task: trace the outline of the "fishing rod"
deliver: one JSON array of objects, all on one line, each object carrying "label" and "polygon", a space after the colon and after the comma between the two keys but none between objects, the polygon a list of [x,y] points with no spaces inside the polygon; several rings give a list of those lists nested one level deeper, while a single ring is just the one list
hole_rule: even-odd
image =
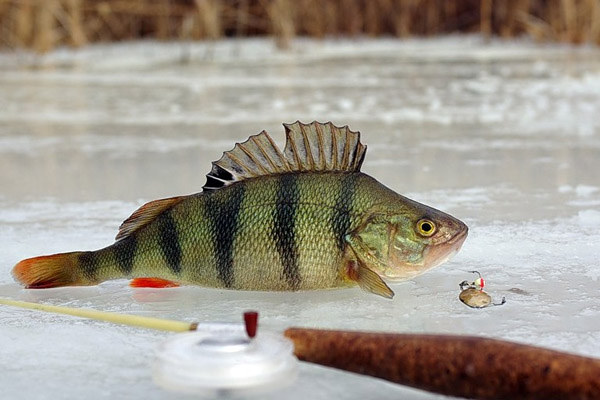
[{"label": "fishing rod", "polygon": [[[600,360],[537,347],[482,337],[441,335],[384,333],[324,330],[293,327],[285,330],[283,335],[293,343],[293,353],[300,360],[338,369],[370,376],[436,393],[473,399],[525,399],[529,400],[564,399],[600,399]],[[151,329],[175,332],[195,332],[202,324],[75,308],[38,304],[0,298],[0,304],[74,316]],[[229,353],[232,347],[251,342],[256,334],[258,313],[250,312],[244,315],[247,339],[227,344]],[[208,337],[203,343],[213,346],[220,341]],[[218,353],[218,347],[212,347],[212,358]]]},{"label": "fishing rod", "polygon": [[122,314],[111,312],[107,312],[90,309],[48,305],[44,304],[0,298],[0,304],[16,307],[41,311],[52,313],[64,314],[84,318],[138,327],[164,331],[177,332],[195,331],[198,324],[172,320],[126,314]]}]

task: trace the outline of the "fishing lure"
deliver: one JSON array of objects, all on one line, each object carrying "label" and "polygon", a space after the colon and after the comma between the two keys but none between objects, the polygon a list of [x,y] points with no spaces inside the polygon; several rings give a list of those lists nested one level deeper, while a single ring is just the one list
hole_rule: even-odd
[{"label": "fishing lure", "polygon": [[485,281],[478,271],[468,271],[471,273],[475,273],[479,276],[475,281],[470,283],[465,280],[459,284],[461,291],[459,298],[463,303],[472,308],[484,308],[491,305],[496,306],[505,304],[506,300],[504,296],[500,303],[493,303],[490,295],[482,290],[485,286]]}]

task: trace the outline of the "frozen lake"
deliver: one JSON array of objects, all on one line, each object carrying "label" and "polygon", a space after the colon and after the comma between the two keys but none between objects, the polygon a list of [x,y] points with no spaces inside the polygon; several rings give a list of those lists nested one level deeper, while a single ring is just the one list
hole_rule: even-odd
[{"label": "frozen lake", "polygon": [[[256,40],[193,44],[140,43],[92,47],[79,51],[61,51],[38,58],[25,55],[0,55],[0,297],[191,321],[238,321],[244,309],[259,309],[263,329],[279,330],[291,326],[484,335],[600,358],[600,50],[518,42],[484,42],[475,37],[403,41],[298,41],[289,52],[276,51],[270,41]],[[97,249],[111,243],[122,220],[146,201],[199,191],[212,162],[236,143],[265,128],[280,145],[284,138],[281,122],[328,120],[362,132],[362,142],[368,145],[363,171],[402,194],[452,214],[469,224],[470,234],[461,252],[452,261],[411,281],[392,285],[397,297],[389,301],[356,289],[321,292],[279,293],[234,292],[191,287],[157,290],[133,290],[122,280],[93,287],[22,291],[9,274],[12,266],[22,258],[65,251]],[[155,386],[151,379],[152,352],[169,334],[0,306],[0,384],[4,398],[171,399],[174,395]],[[377,380],[304,364],[295,385],[269,395],[272,399],[444,398]],[[486,279],[488,292],[495,298],[507,297],[505,306],[478,310],[468,309],[458,299],[458,283],[474,276],[466,271],[478,269]]]}]

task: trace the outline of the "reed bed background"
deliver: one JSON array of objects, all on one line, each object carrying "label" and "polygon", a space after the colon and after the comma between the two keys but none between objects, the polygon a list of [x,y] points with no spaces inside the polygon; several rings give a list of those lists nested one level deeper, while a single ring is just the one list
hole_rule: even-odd
[{"label": "reed bed background", "polygon": [[273,35],[279,46],[286,47],[291,39],[297,36],[323,37],[328,36],[386,36],[399,37],[437,35],[459,32],[480,32],[486,36],[511,37],[526,34],[537,40],[600,44],[600,0],[265,0],[0,0],[0,48],[9,49],[25,48],[43,52],[65,45],[78,47],[89,43],[151,38],[161,40],[209,40],[225,37]]}]

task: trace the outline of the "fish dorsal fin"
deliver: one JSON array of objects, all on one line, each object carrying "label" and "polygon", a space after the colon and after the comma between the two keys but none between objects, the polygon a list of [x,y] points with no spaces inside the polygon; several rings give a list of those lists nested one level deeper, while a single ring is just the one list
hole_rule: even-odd
[{"label": "fish dorsal fin", "polygon": [[117,241],[122,240],[149,223],[158,217],[162,213],[185,198],[187,196],[181,196],[175,197],[152,201],[143,205],[121,224],[119,231],[115,239]]},{"label": "fish dorsal fin", "polygon": [[207,176],[207,181],[203,188],[204,191],[214,190],[242,180],[254,177],[282,173],[291,171],[288,164],[283,155],[266,131],[260,133],[249,137],[245,142],[236,144],[232,150],[223,153],[223,156],[218,160],[212,163],[212,168],[210,172]]},{"label": "fish dorsal fin", "polygon": [[236,144],[232,150],[223,153],[222,157],[213,163],[211,171],[207,176],[207,181],[203,188],[204,191],[215,190],[242,180],[262,176],[293,172],[321,172],[326,171],[349,172],[358,172],[364,159],[366,147],[360,143],[360,133],[352,131],[346,126],[338,127],[329,122],[325,123],[313,122],[307,125],[297,121],[291,124],[284,124],[286,132],[286,143],[283,153],[265,131],[250,137],[245,142]]},{"label": "fish dorsal fin", "polygon": [[326,123],[313,122],[307,125],[297,121],[292,124],[284,124],[286,131],[286,143],[284,151],[285,157],[293,171],[322,171],[359,172],[367,149],[360,141],[360,133],[352,131],[347,126],[337,127],[330,122]]}]

